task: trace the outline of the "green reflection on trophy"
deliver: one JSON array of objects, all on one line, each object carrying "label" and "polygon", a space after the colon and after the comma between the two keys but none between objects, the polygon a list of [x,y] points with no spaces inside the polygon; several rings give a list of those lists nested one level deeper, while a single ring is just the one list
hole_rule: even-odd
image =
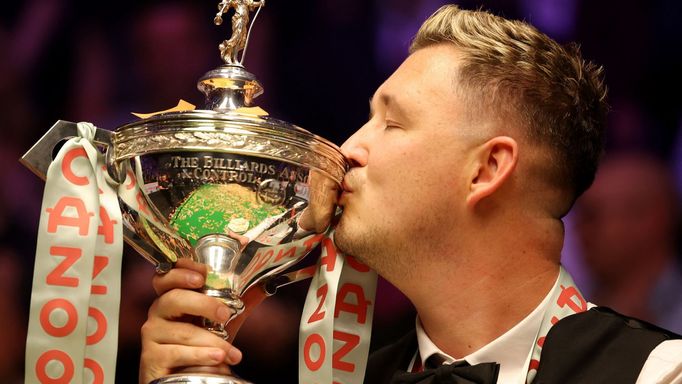
[{"label": "green reflection on trophy", "polygon": [[[249,13],[255,10],[254,21],[265,1],[225,0],[220,3],[215,23],[222,24],[222,15],[232,8],[232,36],[220,45],[220,54],[225,64],[205,74],[198,82],[198,87],[206,96],[206,110],[161,113],[120,127],[113,132],[97,129],[95,141],[106,152],[108,176],[138,194],[126,197],[119,193],[119,201],[123,215],[125,238],[140,254],[156,265],[160,273],[167,272],[179,258],[189,258],[206,265],[208,270],[204,293],[218,298],[232,309],[234,319],[245,309],[241,298],[250,287],[260,289],[265,281],[277,281],[271,287],[307,276],[290,269],[311,250],[302,244],[330,226],[340,185],[348,166],[338,147],[324,139],[289,123],[270,117],[252,102],[263,90],[254,76],[243,67],[243,53],[248,41]],[[60,141],[77,135],[76,124],[59,120],[21,161],[43,179],[51,159],[49,155]],[[181,373],[158,379],[153,383],[246,383],[238,378],[200,373]],[[204,326],[222,338],[232,339],[224,324],[215,324],[204,320]]]}]

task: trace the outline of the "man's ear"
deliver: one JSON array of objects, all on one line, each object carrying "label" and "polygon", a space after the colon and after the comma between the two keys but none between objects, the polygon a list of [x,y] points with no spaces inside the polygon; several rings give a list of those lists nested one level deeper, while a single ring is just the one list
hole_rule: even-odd
[{"label": "man's ear", "polygon": [[496,192],[505,182],[509,178],[516,166],[518,161],[518,144],[513,138],[505,136],[498,136],[489,140],[478,148],[475,157],[475,167],[470,184],[469,192],[467,196],[467,204],[470,208],[476,206],[480,201]]}]

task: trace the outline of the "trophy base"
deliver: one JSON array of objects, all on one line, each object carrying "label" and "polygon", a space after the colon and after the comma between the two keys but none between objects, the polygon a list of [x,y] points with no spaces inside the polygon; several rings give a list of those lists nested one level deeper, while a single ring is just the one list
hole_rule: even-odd
[{"label": "trophy base", "polygon": [[148,384],[254,384],[250,382],[236,377],[216,375],[212,374],[175,374],[167,376],[154,380]]}]

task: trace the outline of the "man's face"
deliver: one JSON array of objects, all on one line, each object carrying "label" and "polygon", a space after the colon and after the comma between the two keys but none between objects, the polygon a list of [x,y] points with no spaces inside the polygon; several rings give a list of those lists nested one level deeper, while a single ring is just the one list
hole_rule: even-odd
[{"label": "man's face", "polygon": [[468,123],[461,98],[456,92],[457,86],[456,70],[460,61],[459,53],[453,46],[442,44],[421,49],[412,54],[385,83],[380,86],[371,100],[371,119],[344,143],[341,150],[354,166],[344,178],[344,191],[339,201],[344,210],[335,234],[335,241],[341,250],[362,260],[383,275],[408,272],[414,264],[430,254],[435,257],[458,236],[457,230],[464,207],[465,194],[470,180],[470,172],[466,169],[470,159],[470,149],[483,141]]}]

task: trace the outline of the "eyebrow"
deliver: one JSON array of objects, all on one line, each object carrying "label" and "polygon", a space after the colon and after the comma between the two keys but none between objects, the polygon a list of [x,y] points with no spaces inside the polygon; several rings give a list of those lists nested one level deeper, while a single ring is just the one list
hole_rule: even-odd
[{"label": "eyebrow", "polygon": [[395,101],[395,97],[383,93],[378,96],[375,94],[369,98],[369,110],[370,108],[369,116],[370,120],[374,114],[373,101],[378,97],[382,103],[386,106],[391,105],[398,109],[402,113],[404,112],[403,108]]}]

